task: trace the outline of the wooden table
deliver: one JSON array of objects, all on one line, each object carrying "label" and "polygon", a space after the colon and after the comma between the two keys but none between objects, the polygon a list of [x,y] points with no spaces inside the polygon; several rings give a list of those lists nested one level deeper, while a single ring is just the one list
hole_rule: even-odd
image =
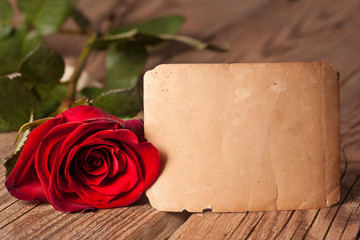
[{"label": "wooden table", "polygon": [[[24,202],[11,197],[4,187],[2,176],[0,186],[0,239],[200,239],[292,239],[355,239],[359,238],[360,222],[360,63],[360,4],[358,0],[319,0],[315,1],[295,0],[243,0],[196,0],[169,1],[161,0],[145,1],[129,1],[123,1],[125,8],[118,8],[116,21],[122,25],[154,17],[177,13],[185,16],[187,20],[180,33],[222,45],[230,42],[231,50],[227,53],[201,52],[177,45],[170,45],[166,50],[153,54],[146,66],[147,70],[161,63],[200,62],[258,62],[327,60],[333,63],[341,77],[341,202],[329,208],[304,211],[285,211],[217,214],[212,212],[198,213],[170,213],[157,211],[151,207],[145,197],[133,206],[122,208],[82,213],[64,213],[56,211],[48,204],[37,202]],[[83,39],[57,34],[48,37],[46,41],[66,58],[67,63],[73,63],[83,43]],[[86,0],[80,3],[82,7],[91,18],[96,19],[113,1]],[[90,58],[87,70],[97,78],[104,79],[103,54],[96,53]],[[13,151],[14,133],[2,133],[0,137],[0,157],[5,157]],[[4,167],[0,166],[0,175],[4,175]]]}]

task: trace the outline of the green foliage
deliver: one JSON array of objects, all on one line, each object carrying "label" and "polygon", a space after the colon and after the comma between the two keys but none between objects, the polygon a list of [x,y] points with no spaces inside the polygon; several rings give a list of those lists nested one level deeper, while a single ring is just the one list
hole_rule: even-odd
[{"label": "green foliage", "polygon": [[134,87],[133,88],[123,89],[111,90],[107,92],[102,94],[95,99],[94,105],[112,114],[121,118],[127,118],[135,116],[138,112],[142,110],[143,106],[142,101],[142,97],[141,93],[138,88]]},{"label": "green foliage", "polygon": [[156,35],[142,35],[143,38],[147,38],[149,39],[153,38],[153,41],[159,40],[166,41],[173,41],[184,44],[196,49],[201,50],[210,50],[222,52],[227,51],[229,50],[215,45],[209,44],[187,36],[179,35],[162,34],[158,34]]},{"label": "green foliage", "polygon": [[11,73],[16,71],[20,62],[21,58],[20,58],[22,54],[21,47],[24,41],[26,34],[26,30],[23,28],[19,28],[14,30],[11,34],[4,38],[0,40],[0,75],[7,74]]},{"label": "green foliage", "polygon": [[171,35],[175,34],[179,31],[180,27],[184,20],[184,18],[180,16],[169,16],[161,18],[154,19],[139,23],[128,26],[121,27],[104,36],[97,38],[91,46],[95,49],[106,49],[109,45],[113,43],[136,42],[145,46],[149,45],[158,44],[164,41],[163,40],[154,38],[149,38],[144,40],[144,36],[153,36],[159,34],[167,34]]},{"label": "green foliage", "polygon": [[38,32],[34,31],[30,31],[26,34],[21,46],[20,60],[24,59],[29,53],[37,48],[43,41],[43,40],[41,36]]},{"label": "green foliage", "polygon": [[54,32],[58,30],[67,17],[71,15],[75,7],[76,1],[72,0],[30,0],[18,0],[17,4],[24,19],[27,24],[35,26],[38,32],[43,35],[49,34]]},{"label": "green foliage", "polygon": [[8,157],[1,160],[6,169],[5,176],[5,177],[9,177],[8,176],[14,167],[19,157],[23,147],[23,145],[19,150],[14,152],[13,154]]},{"label": "green foliage", "polygon": [[34,115],[35,119],[43,118],[45,117],[54,115],[56,109],[60,106],[66,95],[66,86],[61,84],[58,84],[49,89],[47,88],[43,88],[40,86],[36,88],[36,94],[41,104],[38,105],[34,110]]},{"label": "green foliage", "polygon": [[1,39],[7,36],[11,31],[12,27],[11,28],[12,11],[11,7],[8,1],[6,0],[0,0],[0,10],[1,8],[0,15],[0,39]]},{"label": "green foliage", "polygon": [[20,130],[19,130],[15,140],[15,145],[17,141],[20,134],[20,132],[24,132],[22,139],[21,139],[16,148],[14,153],[8,157],[3,159],[2,158],[2,162],[6,168],[6,172],[5,176],[7,177],[10,173],[14,167],[19,157],[27,139],[29,135],[31,130],[48,120],[51,118],[41,119],[33,121],[33,117],[31,114],[30,119],[31,120],[27,123],[21,126]]},{"label": "green foliage", "polygon": [[181,26],[185,19],[181,16],[174,15],[150,20],[132,25],[126,26],[119,28],[112,32],[112,34],[121,33],[126,32],[130,30],[135,29],[140,33],[147,34],[172,34],[172,35],[176,34],[179,30]]},{"label": "green foliage", "polygon": [[[24,22],[24,26],[11,27],[12,12],[9,2],[5,0],[0,0],[0,75],[16,73],[21,75],[11,79],[7,77],[0,77],[0,132],[18,129],[23,124],[27,122],[31,114],[37,119],[56,114],[59,110],[64,109],[64,102],[68,106],[66,100],[73,100],[78,99],[72,106],[82,104],[92,104],[118,117],[132,117],[142,110],[142,90],[137,87],[142,85],[138,83],[143,72],[149,53],[154,49],[159,49],[170,42],[177,42],[200,50],[204,49],[222,51],[223,49],[186,36],[176,35],[184,21],[183,17],[174,15],[150,20],[127,26],[123,26],[102,35],[91,31],[100,23],[93,23],[80,11],[76,7],[76,0],[18,0],[17,4]],[[78,59],[75,72],[70,78],[71,83],[67,87],[59,82],[64,72],[64,62],[62,57],[45,45],[42,36],[58,31],[66,19],[71,16],[79,28],[78,34],[88,35],[88,41]],[[80,92],[75,92],[74,88],[91,50],[107,51],[106,56],[106,64],[107,78],[106,87],[102,88],[87,87]],[[17,159],[16,153],[12,159]]]},{"label": "green foliage", "polygon": [[[80,11],[76,7],[76,0],[17,0],[17,4],[24,22],[23,26],[15,27],[11,25],[13,14],[8,0],[0,0],[0,132],[16,130],[20,128],[25,131],[22,139],[16,149],[15,153],[2,161],[6,168],[6,177],[11,172],[17,161],[30,130],[47,120],[45,117],[54,115],[70,106],[83,105],[93,105],[121,118],[131,118],[143,109],[142,90],[138,87],[149,54],[153,50],[157,50],[171,42],[175,42],[201,50],[225,51],[224,49],[208,44],[187,36],[176,35],[184,21],[183,17],[174,15],[150,20],[128,26],[123,26],[117,29],[100,34],[94,29],[100,22],[93,23]],[[45,45],[42,36],[53,33],[59,30],[66,19],[71,16],[79,28],[78,34],[88,35],[88,41],[78,59],[73,73],[67,86],[59,82],[64,72],[64,62],[61,56]],[[107,78],[106,87],[102,88],[89,87],[84,89],[79,93],[75,91],[76,83],[85,64],[91,50],[97,50],[106,51],[106,64]],[[17,77],[11,79],[5,75],[12,73],[19,73]],[[68,100],[74,100],[70,104]]]},{"label": "green foliage", "polygon": [[15,130],[28,121],[31,112],[34,111],[36,119],[52,114],[61,103],[65,97],[66,87],[59,84],[59,80],[63,74],[64,70],[64,63],[60,55],[44,45],[40,45],[26,57],[19,67],[19,73],[22,75],[12,79],[5,77],[0,77],[0,131],[6,131]]},{"label": "green foliage", "polygon": [[89,87],[82,89],[80,93],[78,94],[81,96],[82,96],[86,97],[90,99],[94,99],[101,94],[107,91],[105,90],[107,89],[92,87]]},{"label": "green foliage", "polygon": [[112,89],[123,88],[127,88],[135,86],[138,79],[144,68],[146,61],[147,57],[147,53],[143,45],[128,42],[126,43],[115,44],[110,47],[108,51],[106,60],[107,78],[107,88]]},{"label": "green foliage", "polygon": [[21,13],[22,17],[24,21],[27,25],[32,25],[34,20],[39,12],[44,1],[42,0],[30,0],[32,1],[26,0],[17,0],[17,5]]},{"label": "green foliage", "polygon": [[139,32],[135,29],[131,29],[131,30],[124,32],[120,33],[110,34],[100,37],[94,39],[94,41],[89,45],[94,49],[101,50],[105,50],[114,43],[119,43],[129,41],[129,39],[133,39],[133,37]]},{"label": "green foliage", "polygon": [[31,31],[29,32],[24,28],[15,28],[9,35],[2,39],[0,39],[0,75],[12,73],[17,71],[19,65],[22,59],[39,44],[42,40],[40,36],[35,32]]},{"label": "green foliage", "polygon": [[31,111],[38,103],[38,101],[29,89],[24,86],[16,79],[10,79],[6,77],[0,77],[0,117],[6,124],[8,128],[7,130],[15,130],[25,123],[29,121]]},{"label": "green foliage", "polygon": [[29,55],[24,59],[20,66],[19,71],[21,75],[20,81],[30,88],[33,88],[37,86],[41,86],[43,88],[50,88],[54,86],[58,83],[64,72],[64,62],[61,56],[51,49],[45,45],[41,44]]},{"label": "green foliage", "polygon": [[14,127],[13,127],[2,119],[0,117],[0,132],[6,132],[14,130]]}]

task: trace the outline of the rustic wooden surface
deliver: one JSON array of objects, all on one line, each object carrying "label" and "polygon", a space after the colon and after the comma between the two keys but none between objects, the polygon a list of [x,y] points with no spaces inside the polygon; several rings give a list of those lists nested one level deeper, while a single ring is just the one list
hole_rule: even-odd
[{"label": "rustic wooden surface", "polygon": [[[184,15],[187,20],[180,33],[222,45],[229,43],[232,49],[227,53],[201,52],[175,44],[160,52],[154,53],[147,64],[147,70],[160,63],[199,62],[257,62],[326,60],[332,62],[341,75],[341,199],[339,204],[329,208],[304,211],[287,211],[248,213],[235,213],[217,214],[209,212],[192,214],[188,213],[167,213],[152,209],[145,197],[132,207],[81,213],[64,213],[55,211],[50,205],[38,202],[24,202],[11,197],[4,187],[2,176],[0,186],[0,239],[200,239],[359,239],[360,229],[360,13],[360,0],[319,0],[315,1],[295,0],[219,0],[171,0],[134,1],[128,0],[122,2],[115,14],[115,24],[125,24],[174,13]],[[64,56],[69,64],[73,63],[84,42],[84,38],[55,34],[47,38],[48,43]],[[84,0],[79,3],[91,19],[98,19],[113,1]],[[94,53],[89,60],[87,71],[102,81],[105,76],[103,57],[102,53]],[[15,133],[2,133],[0,137],[0,157],[5,157],[13,151],[12,143]],[[5,169],[1,165],[0,176],[4,175]],[[73,26],[70,21],[67,26]]]}]

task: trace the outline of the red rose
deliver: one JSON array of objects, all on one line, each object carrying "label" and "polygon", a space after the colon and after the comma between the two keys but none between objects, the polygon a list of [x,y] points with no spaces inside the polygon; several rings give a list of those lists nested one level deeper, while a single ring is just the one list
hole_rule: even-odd
[{"label": "red rose", "polygon": [[40,200],[49,202],[58,210],[69,212],[97,208],[108,208],[126,206],[136,201],[141,195],[155,180],[159,174],[160,164],[160,159],[158,151],[151,143],[147,142],[143,135],[143,124],[141,120],[135,120],[123,121],[95,107],[85,106],[79,106],[66,111],[40,125],[31,132],[16,164],[6,180],[5,184],[9,192],[15,197],[22,200]]}]

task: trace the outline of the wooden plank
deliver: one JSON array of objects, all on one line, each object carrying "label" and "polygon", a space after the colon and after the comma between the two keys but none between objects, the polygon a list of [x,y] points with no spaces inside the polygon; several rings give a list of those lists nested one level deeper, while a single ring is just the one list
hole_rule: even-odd
[{"label": "wooden plank", "polygon": [[13,198],[8,202],[7,206],[3,208],[3,209],[0,213],[1,213],[0,220],[0,233],[7,232],[5,229],[9,226],[13,226],[12,224],[17,220],[22,217],[26,215],[32,210],[36,208],[41,203],[37,202],[25,202],[17,200]]},{"label": "wooden plank", "polygon": [[[15,132],[10,132],[6,133],[1,133],[0,144],[0,159],[2,159],[10,155],[14,152],[16,147],[14,144],[15,138],[17,133]],[[0,173],[5,173],[5,170],[6,169],[0,169],[0,171],[4,171]]]},{"label": "wooden plank", "polygon": [[242,229],[241,224],[232,235],[231,239],[249,239],[247,238],[256,239],[275,239],[277,236],[277,234],[283,227],[293,214],[293,211],[276,211],[272,212],[267,212],[263,213],[262,217],[256,225],[252,228],[250,232],[244,231]]},{"label": "wooden plank", "polygon": [[327,233],[326,237],[330,239],[358,239],[360,232],[360,163],[359,159],[360,153],[360,116],[357,110],[359,109],[360,103],[360,99],[358,96],[360,92],[360,71],[358,71],[352,75],[347,84],[342,87],[341,92],[342,96],[345,96],[341,99],[342,119],[342,157],[347,163],[346,170],[348,175],[352,175],[357,178],[350,187],[350,190],[346,197],[345,201],[341,204]]},{"label": "wooden plank", "polygon": [[247,236],[251,234],[258,224],[261,219],[264,215],[264,212],[254,213],[216,213],[209,212],[205,213],[193,214],[188,221],[184,224],[172,235],[170,239],[205,239],[227,239],[243,239],[238,236]]},{"label": "wooden plank", "polygon": [[[302,61],[325,60],[332,62],[335,66],[337,70],[341,72],[341,77],[346,77],[350,72],[354,70],[360,57],[359,32],[353,29],[360,29],[360,16],[356,13],[359,9],[359,5],[356,1],[352,1],[332,0],[332,1],[321,0],[316,2],[298,1],[278,1],[263,8],[258,9],[248,16],[244,18],[240,18],[233,22],[227,22],[226,28],[221,29],[214,40],[216,42],[225,37],[229,42],[232,47],[229,53],[219,54],[208,52],[195,55],[191,52],[185,52],[167,60],[171,62],[259,62],[290,61]],[[213,19],[213,21],[219,21],[219,19]]]},{"label": "wooden plank", "polygon": [[333,221],[326,237],[329,239],[355,239],[359,236],[360,214],[360,174],[352,187],[351,185],[351,190],[347,196],[347,200],[340,206],[336,216]]},{"label": "wooden plank", "polygon": [[[43,238],[69,238],[150,239],[178,238],[185,239],[217,239],[264,238],[294,239],[319,237],[351,239],[359,235],[359,188],[359,128],[360,124],[359,103],[360,84],[358,61],[360,54],[360,32],[354,30],[360,28],[359,4],[357,0],[284,1],[286,0],[272,1],[261,0],[251,1],[225,0],[220,3],[216,0],[186,0],[179,2],[161,0],[153,1],[142,0],[140,1],[124,1],[125,11],[115,18],[118,24],[125,24],[174,13],[179,13],[187,17],[187,21],[181,31],[182,34],[189,34],[200,39],[222,43],[229,42],[233,49],[228,53],[199,52],[177,45],[170,45],[161,52],[154,53],[148,62],[146,68],[151,68],[160,63],[193,62],[252,62],[308,60],[327,60],[332,62],[341,73],[342,83],[341,98],[342,168],[344,175],[342,185],[341,200],[343,204],[327,209],[303,211],[287,211],[260,213],[218,214],[210,213],[194,214],[186,221],[190,215],[185,213],[162,213],[151,208],[146,199],[133,207],[71,214],[54,211],[51,205],[18,201],[10,196],[0,180],[0,239]],[[73,63],[84,42],[83,38],[61,35],[47,36],[47,41],[58,51],[64,55],[67,63]],[[81,3],[87,14],[93,19],[97,19],[112,1],[83,0]],[[89,60],[87,70],[98,78],[105,79],[103,53],[95,53]],[[0,134],[0,156],[6,156],[14,150],[11,144],[14,134]],[[0,166],[0,174],[4,174],[4,168]],[[124,11],[120,8],[117,13]]]},{"label": "wooden plank", "polygon": [[318,213],[318,212],[317,208],[313,210],[302,210],[294,211],[294,213],[290,218],[288,221],[278,233],[277,231],[277,238],[282,239],[301,239],[305,234],[308,230],[313,222],[314,218]]},{"label": "wooden plank", "polygon": [[[179,228],[170,239],[218,239],[229,238],[242,221],[247,218],[247,222],[251,222],[248,219],[253,217],[254,213],[250,218],[246,213],[230,213],[218,214],[210,212],[192,214],[192,221],[188,221]],[[205,227],[206,225],[210,225],[210,227]]]},{"label": "wooden plank", "polygon": [[[129,207],[105,210],[99,210],[94,212],[80,213],[65,213],[54,210],[50,205],[46,204],[35,205],[31,203],[27,203],[20,201],[16,205],[21,206],[32,205],[33,207],[23,214],[17,217],[8,224],[1,228],[0,235],[0,239],[60,239],[137,239],[164,239],[169,237],[188,217],[189,213],[170,213],[160,212],[152,208],[144,198],[141,202]],[[7,215],[4,217],[12,217]]]},{"label": "wooden plank", "polygon": [[313,222],[310,227],[308,232],[305,233],[304,236],[309,239],[322,239],[326,237],[331,226],[334,220],[338,213],[340,207],[345,201],[349,201],[348,197],[351,190],[358,179],[358,175],[347,173],[344,177],[341,183],[341,196],[340,203],[330,208],[320,209],[318,213],[314,218]]},{"label": "wooden plank", "polygon": [[[217,213],[207,214],[205,218],[201,219],[201,214],[192,215],[185,224],[178,229],[170,239],[186,239],[192,237],[195,239],[201,239],[205,232],[209,239],[245,239],[249,238],[256,239],[274,239],[278,238],[283,239],[299,239],[305,237],[311,239],[321,239],[326,236],[332,224],[340,206],[339,204],[332,207],[319,210],[284,211],[259,213],[248,213],[244,219],[233,220],[238,214],[232,215]],[[341,202],[352,202],[351,209],[355,213],[350,215],[349,219],[350,225],[347,224],[348,228],[347,233],[357,235],[360,228],[358,223],[360,219],[357,213],[360,202],[359,200],[348,198],[353,185],[349,186],[347,184],[352,184],[353,180],[358,181],[360,178],[352,175],[346,175],[341,185],[342,197]],[[217,223],[217,219],[222,219],[221,221],[228,223],[227,228],[221,227],[218,229],[212,226]],[[338,230],[338,225],[333,228]],[[354,192],[357,193],[356,187]]]},{"label": "wooden plank", "polygon": [[[7,224],[8,220],[6,220],[5,214],[3,211],[17,201],[17,200],[10,195],[5,187],[3,183],[4,182],[5,174],[5,167],[1,166],[0,167],[0,180],[1,178],[0,185],[0,228],[5,224]],[[0,159],[2,159],[12,154],[15,150],[15,145],[12,144],[15,139],[16,133],[12,132],[8,133],[1,133],[0,142]]]}]

